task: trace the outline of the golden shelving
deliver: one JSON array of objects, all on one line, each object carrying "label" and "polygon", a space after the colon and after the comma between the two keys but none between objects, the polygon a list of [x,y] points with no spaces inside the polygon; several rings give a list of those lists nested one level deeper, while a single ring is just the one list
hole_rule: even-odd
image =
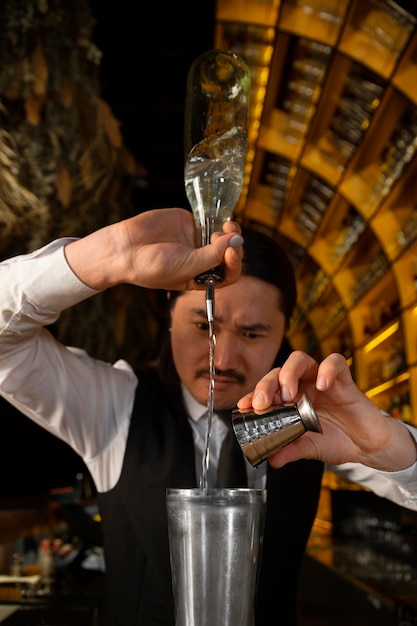
[{"label": "golden shelving", "polygon": [[[288,337],[295,348],[307,350],[319,359],[332,351],[344,352],[359,386],[386,410],[400,397],[404,399],[403,417],[417,424],[417,208],[414,189],[417,176],[417,19],[402,2],[365,0],[326,1],[316,0],[258,1],[218,0],[216,19],[216,46],[231,48],[246,58],[254,77],[264,76],[262,81],[255,80],[253,124],[246,185],[235,215],[242,222],[264,231],[280,241],[294,261],[299,288],[298,305]],[[379,347],[369,350],[372,340],[392,325],[396,330]]]}]

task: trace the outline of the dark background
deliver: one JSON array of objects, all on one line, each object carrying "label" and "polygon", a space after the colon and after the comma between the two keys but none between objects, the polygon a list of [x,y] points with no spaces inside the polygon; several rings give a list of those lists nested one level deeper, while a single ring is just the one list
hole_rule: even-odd
[{"label": "dark background", "polygon": [[[102,51],[101,80],[103,98],[111,107],[116,118],[120,120],[122,133],[127,147],[148,172],[148,188],[144,190],[139,179],[135,197],[136,208],[141,209],[181,206],[188,207],[183,187],[183,123],[186,80],[188,70],[195,57],[213,47],[215,4],[214,0],[195,3],[187,2],[147,2],[146,6],[124,0],[112,4],[98,0],[93,2],[93,11],[96,19],[95,42]],[[137,16],[141,6],[144,15]]]}]

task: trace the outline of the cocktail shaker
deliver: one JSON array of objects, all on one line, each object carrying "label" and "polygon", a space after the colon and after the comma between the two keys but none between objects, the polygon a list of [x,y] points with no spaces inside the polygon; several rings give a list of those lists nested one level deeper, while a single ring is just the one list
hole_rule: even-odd
[{"label": "cocktail shaker", "polygon": [[167,488],[167,510],[171,566],[175,607],[175,626],[255,626],[254,606],[266,508],[266,490],[238,488],[212,489],[181,489]]}]

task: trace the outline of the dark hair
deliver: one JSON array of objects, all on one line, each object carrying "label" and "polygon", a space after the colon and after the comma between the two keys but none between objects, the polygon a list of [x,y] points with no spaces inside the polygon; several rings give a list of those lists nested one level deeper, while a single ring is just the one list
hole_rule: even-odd
[{"label": "dark hair", "polygon": [[243,250],[243,261],[242,274],[257,278],[273,285],[280,291],[280,308],[285,317],[287,329],[288,328],[294,309],[297,297],[297,290],[294,269],[292,264],[288,256],[279,244],[269,236],[258,231],[242,228],[242,234],[244,239]]}]

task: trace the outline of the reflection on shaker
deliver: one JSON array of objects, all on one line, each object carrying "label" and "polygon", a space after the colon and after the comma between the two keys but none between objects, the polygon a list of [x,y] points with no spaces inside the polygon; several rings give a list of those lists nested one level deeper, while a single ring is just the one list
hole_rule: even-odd
[{"label": "reflection on shaker", "polygon": [[235,434],[243,452],[253,466],[257,466],[271,454],[299,437],[307,431],[322,432],[319,420],[308,396],[304,394],[296,404],[284,403],[262,412],[257,412],[253,410],[241,411],[235,409],[232,413],[232,421]]}]

